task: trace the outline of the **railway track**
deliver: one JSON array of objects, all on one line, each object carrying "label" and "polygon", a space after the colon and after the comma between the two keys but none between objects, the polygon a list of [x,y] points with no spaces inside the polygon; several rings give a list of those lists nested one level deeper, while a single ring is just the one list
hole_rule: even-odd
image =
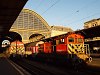
[{"label": "railway track", "polygon": [[68,74],[65,72],[66,73],[59,71],[61,70],[57,71],[59,70],[53,70],[55,69],[52,70],[48,68],[45,68],[45,66],[41,66],[37,64],[27,60],[24,59],[20,61],[13,61],[15,62],[19,65],[25,69],[30,73],[33,75],[58,75],[56,74],[65,75],[70,75]]},{"label": "railway track", "polygon": [[91,65],[83,67],[82,66],[79,68],[75,67],[77,68],[70,68],[66,66],[61,66],[63,67],[59,66],[61,67],[57,66],[50,65],[52,66],[49,65],[36,62],[25,59],[22,60],[21,58],[21,61],[13,61],[15,62],[19,65],[25,69],[33,75],[44,75],[42,74],[47,75],[100,75],[100,67],[90,66]]}]

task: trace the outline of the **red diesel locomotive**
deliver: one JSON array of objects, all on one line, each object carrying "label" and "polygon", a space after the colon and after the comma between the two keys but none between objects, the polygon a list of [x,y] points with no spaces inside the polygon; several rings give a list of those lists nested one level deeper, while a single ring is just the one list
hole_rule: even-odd
[{"label": "red diesel locomotive", "polygon": [[[89,62],[87,61],[91,61],[90,53],[89,50],[89,46],[88,44],[84,44],[84,37],[82,35],[74,33],[65,33],[67,34],[63,34],[61,35],[52,37],[45,39],[41,40],[43,41],[42,43],[38,43],[38,46],[35,41],[35,44],[27,45],[25,46],[26,50],[27,51],[31,51],[34,56],[34,54],[38,56],[37,57],[41,59],[42,58],[49,60],[53,60],[57,59],[58,61],[65,60],[63,59],[67,60],[71,60],[73,63],[73,61],[77,61],[77,59],[80,63],[80,59],[82,61]],[[35,48],[36,47],[38,48]]]},{"label": "red diesel locomotive", "polygon": [[10,47],[6,50],[6,54],[8,54],[8,56],[12,56],[12,54],[15,58],[16,55],[20,55],[23,56],[25,54],[25,50],[24,43],[20,41],[16,40],[16,41],[11,42]]}]

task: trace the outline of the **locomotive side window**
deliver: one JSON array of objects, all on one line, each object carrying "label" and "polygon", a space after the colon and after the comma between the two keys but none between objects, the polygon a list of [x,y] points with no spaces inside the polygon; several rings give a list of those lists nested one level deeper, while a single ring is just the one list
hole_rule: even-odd
[{"label": "locomotive side window", "polygon": [[69,38],[68,41],[70,42],[74,42],[74,38]]},{"label": "locomotive side window", "polygon": [[63,44],[64,44],[64,41],[66,40],[62,39],[58,39],[60,40],[56,40],[56,45]]},{"label": "locomotive side window", "polygon": [[78,42],[81,43],[83,42],[82,38],[78,38]]},{"label": "locomotive side window", "polygon": [[66,40],[62,39],[60,41],[61,44],[64,44],[64,41]]}]

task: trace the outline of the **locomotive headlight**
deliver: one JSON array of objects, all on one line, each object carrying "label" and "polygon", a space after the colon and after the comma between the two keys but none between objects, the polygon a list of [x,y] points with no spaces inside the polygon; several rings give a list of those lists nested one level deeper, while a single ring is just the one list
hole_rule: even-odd
[{"label": "locomotive headlight", "polygon": [[2,43],[2,47],[6,47],[10,45],[10,41],[8,40],[3,40]]}]

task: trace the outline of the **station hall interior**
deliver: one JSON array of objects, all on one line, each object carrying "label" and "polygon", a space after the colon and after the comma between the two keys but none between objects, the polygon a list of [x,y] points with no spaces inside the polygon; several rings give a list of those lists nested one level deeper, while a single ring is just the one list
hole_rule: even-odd
[{"label": "station hall interior", "polygon": [[[68,27],[61,26],[57,25],[49,25],[49,23],[39,14],[35,11],[24,7],[28,0],[1,0],[0,3],[0,67],[0,74],[5,75],[8,73],[10,75],[43,75],[41,74],[48,75],[55,75],[59,74],[64,75],[69,75],[76,74],[74,75],[91,74],[91,73],[95,74],[99,73],[100,75],[100,63],[99,65],[100,59],[100,31],[100,18],[95,18],[88,21],[84,22],[83,29],[78,29],[74,31],[72,28]],[[92,54],[98,54],[98,57],[92,59]]]},{"label": "station hall interior", "polygon": [[[1,44],[0,42],[1,47],[4,47],[6,43],[8,42],[4,43],[5,40],[9,40],[11,42],[15,40],[19,40],[25,43],[33,42],[36,41],[40,40],[44,38],[47,38],[59,35],[70,32],[80,33],[84,35],[86,39],[85,38],[86,43],[89,43],[91,48],[92,49],[96,47],[100,48],[99,47],[99,44],[100,43],[96,42],[97,41],[99,41],[100,33],[97,31],[99,31],[100,19],[100,18],[96,19],[93,19],[84,23],[84,29],[74,31],[70,28],[69,27],[57,26],[53,26],[55,25],[50,26],[46,21],[46,20],[43,19],[42,16],[37,13],[33,10],[27,9],[23,9],[24,6],[27,1],[27,0],[20,2],[19,0],[19,4],[17,7],[16,1],[9,0],[11,1],[9,3],[5,5],[5,2],[6,0],[2,1],[1,1],[0,5],[2,13],[1,11],[0,14],[0,32]],[[91,45],[91,42],[94,42],[94,45]],[[97,44],[95,43],[99,43],[98,44]]]}]

